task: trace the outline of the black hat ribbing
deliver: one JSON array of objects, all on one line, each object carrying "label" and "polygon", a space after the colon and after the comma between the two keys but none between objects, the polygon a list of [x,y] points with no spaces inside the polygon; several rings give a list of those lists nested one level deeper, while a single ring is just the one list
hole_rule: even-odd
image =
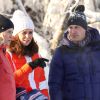
[{"label": "black hat ribbing", "polygon": [[71,25],[78,25],[82,27],[86,30],[87,30],[87,24],[86,17],[84,13],[85,7],[82,5],[78,5],[77,7],[73,9],[71,14],[67,22],[67,27],[69,27]]},{"label": "black hat ribbing", "polygon": [[5,31],[10,28],[14,28],[14,26],[11,20],[4,16],[0,14],[0,33]]}]

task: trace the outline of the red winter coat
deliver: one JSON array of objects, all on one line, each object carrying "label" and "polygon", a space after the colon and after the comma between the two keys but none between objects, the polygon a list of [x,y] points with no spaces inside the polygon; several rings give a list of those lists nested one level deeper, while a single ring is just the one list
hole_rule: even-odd
[{"label": "red winter coat", "polygon": [[13,73],[9,62],[5,56],[2,50],[2,48],[0,48],[0,100],[16,100],[15,97],[16,99],[16,94],[15,83]]},{"label": "red winter coat", "polygon": [[41,93],[42,93],[46,96],[48,96],[48,91],[46,81],[44,70],[44,69],[40,67],[36,68],[32,71],[31,67],[26,63],[32,61],[33,61],[38,58],[40,57],[38,56],[40,55],[36,54],[32,57],[28,57],[24,56],[20,58],[15,54],[10,53],[12,52],[7,52],[6,55],[10,62],[12,66],[13,72],[14,70],[14,75],[16,83],[16,86],[19,87],[24,87],[27,91],[31,91],[33,89],[40,89]]}]

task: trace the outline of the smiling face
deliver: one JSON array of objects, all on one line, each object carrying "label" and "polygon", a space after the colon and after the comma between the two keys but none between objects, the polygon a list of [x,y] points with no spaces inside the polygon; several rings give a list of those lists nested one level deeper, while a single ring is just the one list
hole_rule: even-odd
[{"label": "smiling face", "polygon": [[10,43],[12,39],[13,28],[11,28],[5,31],[0,33],[0,38],[1,42],[0,40],[1,43],[0,44],[2,44],[6,46],[8,46]]},{"label": "smiling face", "polygon": [[31,43],[33,36],[33,30],[31,29],[26,29],[22,31],[17,34],[21,43],[25,46],[27,46]]},{"label": "smiling face", "polygon": [[80,26],[76,25],[70,25],[68,28],[68,32],[69,32],[67,36],[69,40],[74,42],[75,43],[76,43],[83,40],[84,39],[86,34],[85,35],[86,30]]}]

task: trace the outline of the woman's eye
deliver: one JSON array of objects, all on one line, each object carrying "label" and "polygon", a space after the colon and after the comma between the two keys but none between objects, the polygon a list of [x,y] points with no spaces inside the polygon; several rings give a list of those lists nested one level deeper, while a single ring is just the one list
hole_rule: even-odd
[{"label": "woman's eye", "polygon": [[23,32],[23,34],[26,34],[26,32]]},{"label": "woman's eye", "polygon": [[32,34],[34,32],[32,31],[26,31],[28,32],[24,31],[23,33],[24,35],[27,34]]},{"label": "woman's eye", "polygon": [[30,31],[29,34],[32,34],[34,32]]}]

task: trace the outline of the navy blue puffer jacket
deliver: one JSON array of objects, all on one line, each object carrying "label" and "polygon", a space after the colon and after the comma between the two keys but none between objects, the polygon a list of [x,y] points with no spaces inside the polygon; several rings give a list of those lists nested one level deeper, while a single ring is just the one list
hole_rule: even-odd
[{"label": "navy blue puffer jacket", "polygon": [[50,100],[100,100],[100,38],[99,34],[96,29],[90,28],[89,31],[91,34],[91,42],[88,43],[88,44],[83,47],[68,47],[67,45],[63,45],[57,48],[55,52],[50,65],[49,80],[49,84]]}]

